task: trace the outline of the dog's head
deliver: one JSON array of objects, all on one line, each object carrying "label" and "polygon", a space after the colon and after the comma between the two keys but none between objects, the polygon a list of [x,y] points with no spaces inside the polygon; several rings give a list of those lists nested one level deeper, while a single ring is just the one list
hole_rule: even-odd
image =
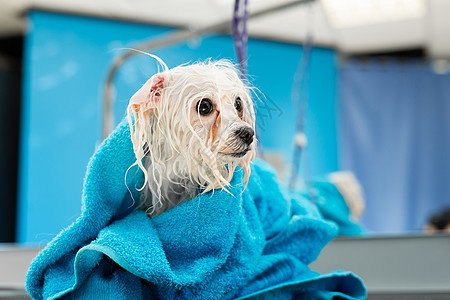
[{"label": "dog's head", "polygon": [[[134,94],[130,101],[127,112],[137,163],[144,173],[146,184],[150,181],[156,182],[151,189],[154,196],[161,197],[161,189],[164,179],[174,182],[189,182],[198,186],[206,191],[217,188],[227,188],[237,166],[241,166],[245,173],[243,181],[247,181],[250,174],[250,162],[255,157],[256,139],[254,134],[255,126],[255,115],[249,89],[239,77],[234,65],[224,60],[219,60],[180,66],[157,74],[150,78],[139,91]],[[143,157],[147,157],[147,166],[142,165]]]}]

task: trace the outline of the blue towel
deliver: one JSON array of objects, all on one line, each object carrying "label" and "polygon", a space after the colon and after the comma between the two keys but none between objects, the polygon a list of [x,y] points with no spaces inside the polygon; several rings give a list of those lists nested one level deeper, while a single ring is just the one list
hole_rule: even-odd
[{"label": "blue towel", "polygon": [[[350,210],[344,198],[335,185],[329,181],[321,179],[313,182],[313,186],[315,194],[314,197],[315,202],[314,202],[324,219],[335,222],[338,227],[338,235],[345,236],[361,236],[368,235],[369,231],[362,226],[357,220],[352,217]],[[307,192],[303,191],[304,197],[309,197]]]},{"label": "blue towel", "polygon": [[335,296],[342,299],[365,299],[366,292],[362,281],[352,273],[340,271],[322,275],[309,269],[308,264],[315,260],[322,249],[337,233],[337,225],[323,220],[316,208],[299,194],[294,194],[279,185],[274,170],[261,160],[256,160],[252,166],[252,173],[247,189],[243,192],[242,171],[236,173],[232,181],[231,195],[224,191],[214,191],[201,195],[151,219],[143,212],[135,209],[128,187],[133,191],[143,183],[143,175],[135,168],[128,172],[126,186],[124,182],[126,170],[135,160],[127,122],[123,121],[95,153],[89,164],[84,186],[81,216],[70,226],[58,235],[33,261],[27,275],[27,290],[34,299],[213,299],[253,298],[288,299],[330,299]]}]

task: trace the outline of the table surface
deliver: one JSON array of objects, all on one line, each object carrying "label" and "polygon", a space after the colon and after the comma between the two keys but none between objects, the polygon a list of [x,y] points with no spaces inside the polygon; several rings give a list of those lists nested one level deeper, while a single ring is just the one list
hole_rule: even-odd
[{"label": "table surface", "polygon": [[[336,270],[350,270],[362,278],[368,290],[369,299],[427,299],[450,299],[450,235],[408,235],[406,236],[381,236],[349,238],[337,238],[326,246],[316,261],[310,265],[311,269],[324,273]],[[31,261],[37,254],[40,249],[8,244],[0,245],[0,295],[0,299],[24,299],[25,274]]]},{"label": "table surface", "polygon": [[450,300],[450,235],[405,235],[403,236],[379,236],[356,238],[337,238],[324,248],[317,261],[310,265],[311,269],[324,273],[339,269],[350,270],[362,278],[370,294],[390,294],[395,293],[408,294],[446,294]]}]

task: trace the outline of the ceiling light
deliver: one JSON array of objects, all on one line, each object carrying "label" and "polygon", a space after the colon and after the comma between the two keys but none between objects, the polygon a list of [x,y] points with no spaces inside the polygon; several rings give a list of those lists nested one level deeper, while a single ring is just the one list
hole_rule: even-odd
[{"label": "ceiling light", "polygon": [[373,24],[387,23],[422,18],[426,15],[426,0],[321,0],[326,13],[330,22],[333,27],[342,28],[346,28],[363,26]]}]

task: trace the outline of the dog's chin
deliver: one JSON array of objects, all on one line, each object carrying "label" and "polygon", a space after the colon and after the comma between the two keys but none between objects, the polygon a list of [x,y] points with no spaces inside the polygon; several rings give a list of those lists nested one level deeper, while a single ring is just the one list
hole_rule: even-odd
[{"label": "dog's chin", "polygon": [[245,157],[249,154],[251,149],[249,148],[247,149],[242,150],[235,152],[225,153],[221,153],[221,157],[222,156],[224,160],[229,161],[233,161],[245,159]]},{"label": "dog's chin", "polygon": [[247,149],[245,150],[240,152],[230,153],[229,155],[234,158],[243,158],[250,150],[251,149]]}]

